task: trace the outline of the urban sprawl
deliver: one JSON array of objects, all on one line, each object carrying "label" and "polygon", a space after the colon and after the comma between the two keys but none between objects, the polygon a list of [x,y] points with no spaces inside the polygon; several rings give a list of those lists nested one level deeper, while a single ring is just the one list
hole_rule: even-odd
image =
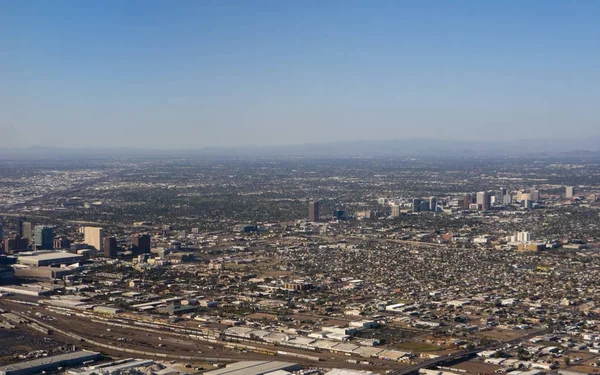
[{"label": "urban sprawl", "polygon": [[443,159],[411,158],[369,158],[335,159],[281,158],[248,160],[226,159],[80,160],[0,161],[0,375],[48,373],[91,374],[182,374],[263,375],[317,374],[534,375],[578,375],[596,373],[600,365],[600,163],[592,158],[565,155],[561,157]]}]

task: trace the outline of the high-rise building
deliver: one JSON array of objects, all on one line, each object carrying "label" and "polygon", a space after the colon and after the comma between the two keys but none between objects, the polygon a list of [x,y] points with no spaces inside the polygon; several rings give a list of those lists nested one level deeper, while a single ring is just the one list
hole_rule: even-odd
[{"label": "high-rise building", "polygon": [[504,202],[504,198],[507,193],[507,189],[505,188],[500,188],[499,191],[495,192],[495,197],[494,204],[499,205],[507,204]]},{"label": "high-rise building", "polygon": [[437,207],[437,201],[436,197],[433,196],[429,198],[429,208],[430,210],[435,212]]},{"label": "high-rise building", "polygon": [[530,199],[526,199],[522,201],[522,204],[524,208],[531,209],[533,208],[533,201]]},{"label": "high-rise building", "polygon": [[59,237],[54,240],[54,249],[69,249],[71,244],[70,240],[67,238],[63,237]]},{"label": "high-rise building", "polygon": [[151,247],[151,240],[149,235],[145,234],[136,234],[132,236],[133,254],[135,256],[142,254],[150,253]]},{"label": "high-rise building", "polygon": [[54,228],[49,226],[37,225],[35,228],[35,246],[40,249],[53,249],[54,243]]},{"label": "high-rise building", "polygon": [[473,198],[471,194],[465,194],[464,198],[463,196],[462,208],[466,210],[468,210],[473,202]]},{"label": "high-rise building", "polygon": [[[23,218],[18,218],[17,221],[17,233],[19,237],[20,238],[24,237],[24,230],[23,226],[24,220]],[[1,235],[0,237],[1,239]]]},{"label": "high-rise building", "polygon": [[400,206],[398,205],[393,205],[392,208],[392,212],[391,216],[394,217],[399,217],[400,215]]},{"label": "high-rise building", "polygon": [[412,201],[412,207],[414,212],[420,212],[421,208],[421,199],[417,198],[414,198]]},{"label": "high-rise building", "polygon": [[512,203],[512,196],[509,194],[507,194],[503,196],[503,204],[506,205],[507,205]]},{"label": "high-rise building", "polygon": [[319,202],[317,201],[310,201],[309,204],[308,220],[311,222],[318,222],[319,220]]},{"label": "high-rise building", "polygon": [[530,232],[518,232],[516,238],[517,242],[530,242],[532,238]]},{"label": "high-rise building", "polygon": [[540,193],[538,189],[534,188],[531,188],[530,191],[530,196],[532,201],[539,201],[540,197]]},{"label": "high-rise building", "polygon": [[1,221],[0,222],[0,243],[2,243],[3,239],[3,225]]},{"label": "high-rise building", "polygon": [[98,251],[102,251],[103,240],[104,236],[104,229],[99,227],[84,227],[84,242],[93,247]]},{"label": "high-rise building", "polygon": [[421,200],[420,209],[420,211],[430,211],[430,207],[429,200]]},{"label": "high-rise building", "polygon": [[4,240],[4,250],[6,253],[10,255],[15,253],[15,252],[27,250],[29,244],[27,239],[25,238],[21,238],[17,235],[16,235],[12,238],[8,238]]},{"label": "high-rise building", "polygon": [[23,234],[22,236],[23,238],[27,238],[29,241],[29,243],[34,243],[34,239],[32,227],[32,223],[27,221],[23,221],[22,226],[23,230]]},{"label": "high-rise building", "polygon": [[481,210],[486,211],[490,209],[491,203],[490,195],[487,191],[477,192],[477,202],[476,202],[481,209]]},{"label": "high-rise building", "polygon": [[334,219],[341,220],[347,219],[346,218],[346,214],[344,210],[335,210],[333,213],[333,215]]},{"label": "high-rise building", "polygon": [[115,237],[105,237],[103,241],[103,254],[105,257],[112,258],[116,258],[117,256],[117,241]]},{"label": "high-rise building", "polygon": [[575,194],[575,188],[572,186],[568,186],[566,187],[565,188],[565,198],[573,198]]}]

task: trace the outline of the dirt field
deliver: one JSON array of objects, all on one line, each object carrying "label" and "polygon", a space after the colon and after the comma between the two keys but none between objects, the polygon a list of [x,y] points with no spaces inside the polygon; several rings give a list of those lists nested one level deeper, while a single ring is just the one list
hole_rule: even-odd
[{"label": "dirt field", "polygon": [[477,361],[472,360],[453,365],[450,367],[466,370],[470,374],[479,374],[477,373],[486,374],[494,374],[496,370],[502,367]]},{"label": "dirt field", "polygon": [[491,330],[489,331],[485,331],[481,333],[482,336],[487,338],[499,340],[508,341],[518,338],[525,335],[530,332],[526,331],[518,331],[496,330]]}]

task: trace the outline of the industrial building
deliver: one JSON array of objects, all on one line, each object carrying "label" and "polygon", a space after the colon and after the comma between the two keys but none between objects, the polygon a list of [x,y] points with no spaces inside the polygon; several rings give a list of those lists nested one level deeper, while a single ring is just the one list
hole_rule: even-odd
[{"label": "industrial building", "polygon": [[108,306],[95,306],[93,309],[94,312],[111,315],[117,314],[123,310],[116,307]]},{"label": "industrial building", "polygon": [[48,267],[46,266],[38,267],[16,266],[14,268],[14,276],[21,279],[46,280],[61,279],[65,276],[72,274],[74,270],[67,268]]},{"label": "industrial building", "polygon": [[211,371],[206,373],[208,375],[264,375],[278,371],[295,371],[300,369],[299,364],[277,361],[243,361],[228,365],[224,368]]},{"label": "industrial building", "polygon": [[59,355],[39,358],[31,361],[19,362],[3,366],[0,367],[0,375],[24,375],[40,373],[45,370],[55,369],[59,367],[71,365],[77,365],[87,361],[99,359],[100,353],[88,351],[81,351],[71,352]]},{"label": "industrial building", "polygon": [[74,254],[63,252],[33,252],[31,253],[20,253],[18,259],[18,264],[37,266],[48,266],[54,264],[72,264],[77,262],[83,259],[83,255]]},{"label": "industrial building", "polygon": [[153,360],[138,359],[128,358],[129,359],[119,360],[114,362],[106,363],[90,366],[85,369],[78,369],[68,370],[66,373],[70,375],[81,375],[104,374],[115,374],[133,369],[140,367],[149,366],[154,364]]},{"label": "industrial building", "polygon": [[37,296],[47,295],[52,293],[52,288],[42,288],[38,286],[34,285],[27,284],[26,286],[10,285],[0,286],[0,293],[9,293],[18,295]]}]

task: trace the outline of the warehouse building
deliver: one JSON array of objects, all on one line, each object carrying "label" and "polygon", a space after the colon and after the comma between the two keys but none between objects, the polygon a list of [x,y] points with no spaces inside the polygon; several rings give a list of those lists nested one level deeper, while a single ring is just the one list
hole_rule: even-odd
[{"label": "warehouse building", "polygon": [[20,253],[18,256],[18,262],[19,264],[35,266],[41,267],[42,266],[47,266],[59,264],[71,264],[76,263],[84,259],[82,255],[81,255],[64,252],[34,252],[30,253]]},{"label": "warehouse building", "polygon": [[69,275],[73,273],[72,269],[67,268],[45,267],[47,266],[37,267],[15,266],[14,269],[14,276],[21,279],[44,280],[61,279],[65,276]]},{"label": "warehouse building", "polygon": [[45,370],[49,370],[71,365],[78,365],[84,362],[97,359],[100,357],[100,353],[88,351],[76,351],[54,356],[44,357],[29,361],[15,363],[0,367],[0,375],[26,375],[40,373]]},{"label": "warehouse building", "polygon": [[243,361],[228,365],[224,368],[211,371],[206,373],[206,375],[264,375],[280,371],[295,371],[300,369],[299,364],[277,361]]}]

